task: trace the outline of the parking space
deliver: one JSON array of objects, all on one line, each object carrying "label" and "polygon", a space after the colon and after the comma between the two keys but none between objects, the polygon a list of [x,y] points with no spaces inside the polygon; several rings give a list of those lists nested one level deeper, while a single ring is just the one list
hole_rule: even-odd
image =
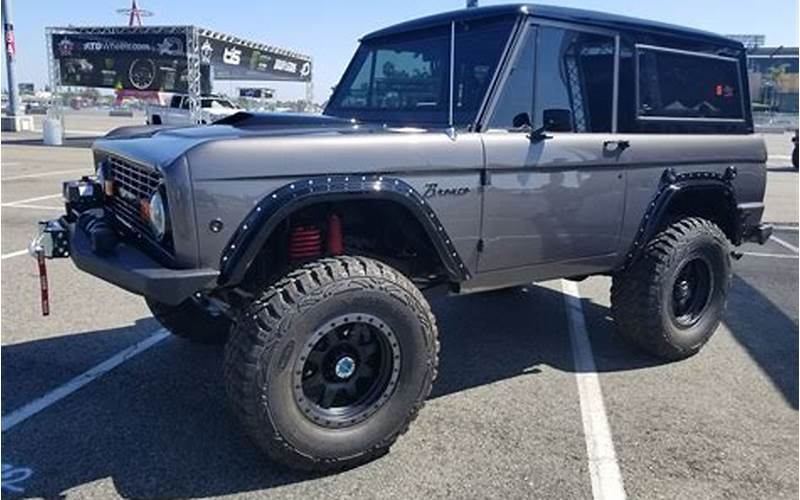
[{"label": "parking space", "polygon": [[[193,345],[173,337],[154,337],[160,330],[141,299],[77,271],[67,260],[50,263],[51,316],[44,318],[39,313],[38,281],[34,260],[14,253],[25,249],[37,220],[53,214],[59,198],[39,198],[59,192],[60,181],[91,171],[91,152],[83,147],[50,148],[26,143],[8,143],[4,134],[2,172],[2,319],[3,495],[20,497],[202,497],[239,494],[272,498],[353,497],[554,498],[592,498],[591,452],[587,454],[586,400],[575,380],[586,373],[576,369],[564,283],[557,281],[480,295],[437,299],[433,304],[441,334],[440,371],[430,399],[411,429],[384,458],[353,470],[330,476],[302,475],[266,460],[243,434],[228,410],[221,381],[219,348]],[[707,347],[696,357],[677,363],[662,363],[627,346],[613,332],[608,300],[609,278],[593,277],[577,284],[584,320],[621,479],[629,498],[798,498],[798,286],[797,173],[789,166],[782,136],[767,138],[771,153],[766,219],[779,224],[772,242],[740,247],[744,255],[734,265],[734,281],[724,321]],[[7,428],[8,418],[43,396],[47,398],[37,412]],[[96,368],[121,353],[110,371]],[[148,348],[124,351],[149,339]]]}]

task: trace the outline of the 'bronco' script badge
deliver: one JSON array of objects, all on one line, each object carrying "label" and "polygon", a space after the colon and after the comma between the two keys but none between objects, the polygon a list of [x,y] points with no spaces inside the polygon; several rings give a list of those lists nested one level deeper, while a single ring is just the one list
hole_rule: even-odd
[{"label": "'bronco' script badge", "polygon": [[459,187],[439,188],[438,183],[429,183],[425,185],[425,190],[423,194],[423,198],[428,198],[446,196],[459,196],[464,195],[470,192],[470,187]]}]

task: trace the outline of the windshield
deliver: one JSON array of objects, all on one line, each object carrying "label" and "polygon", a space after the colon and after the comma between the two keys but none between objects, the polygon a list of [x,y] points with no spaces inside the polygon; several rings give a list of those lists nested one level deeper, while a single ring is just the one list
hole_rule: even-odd
[{"label": "windshield", "polygon": [[[362,43],[325,110],[325,114],[364,121],[413,126],[444,126],[448,124],[450,100],[450,25],[372,40]],[[496,70],[514,22],[514,17],[456,23],[455,58],[453,89],[453,123],[458,126],[467,126],[474,121]]]}]

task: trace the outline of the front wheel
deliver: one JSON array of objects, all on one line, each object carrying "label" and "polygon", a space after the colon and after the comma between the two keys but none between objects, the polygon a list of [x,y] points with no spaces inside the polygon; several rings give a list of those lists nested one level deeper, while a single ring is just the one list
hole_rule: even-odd
[{"label": "front wheel", "polygon": [[298,269],[276,284],[264,287],[258,298],[239,314],[224,356],[225,385],[235,412],[254,441],[273,459],[300,469],[328,471],[352,467],[384,454],[415,418],[429,393],[436,374],[438,345],[435,321],[429,306],[417,288],[403,275],[381,262],[361,257],[338,257],[319,260]]},{"label": "front wheel", "polygon": [[611,309],[619,335],[647,352],[666,359],[674,360],[688,357],[698,352],[709,339],[719,324],[726,302],[731,280],[730,249],[726,235],[713,223],[702,218],[688,217],[673,223],[656,235],[644,248],[641,255],[626,271],[616,274],[613,278],[611,293]]}]

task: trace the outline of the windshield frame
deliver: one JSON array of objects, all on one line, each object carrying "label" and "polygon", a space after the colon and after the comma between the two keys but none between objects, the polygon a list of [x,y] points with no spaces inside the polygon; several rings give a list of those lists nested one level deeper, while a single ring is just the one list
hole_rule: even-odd
[{"label": "windshield frame", "polygon": [[[416,30],[363,40],[345,70],[339,82],[334,89],[323,112],[326,115],[369,123],[378,123],[388,126],[405,126],[433,128],[466,128],[473,131],[481,118],[496,89],[497,80],[502,73],[510,51],[517,36],[521,20],[525,15],[513,15],[493,16],[469,21],[481,27],[504,21],[508,23],[508,31],[497,55],[497,62],[477,107],[468,123],[454,123],[454,104],[455,68],[457,44],[457,26],[461,21],[453,20],[448,23]],[[385,109],[369,109],[350,107],[340,107],[334,104],[339,100],[344,89],[357,78],[366,57],[374,57],[375,52],[371,47],[389,47],[393,44],[441,36],[445,34],[448,38],[445,73],[445,80],[442,85],[446,97],[444,109],[438,109],[433,112]]]}]

